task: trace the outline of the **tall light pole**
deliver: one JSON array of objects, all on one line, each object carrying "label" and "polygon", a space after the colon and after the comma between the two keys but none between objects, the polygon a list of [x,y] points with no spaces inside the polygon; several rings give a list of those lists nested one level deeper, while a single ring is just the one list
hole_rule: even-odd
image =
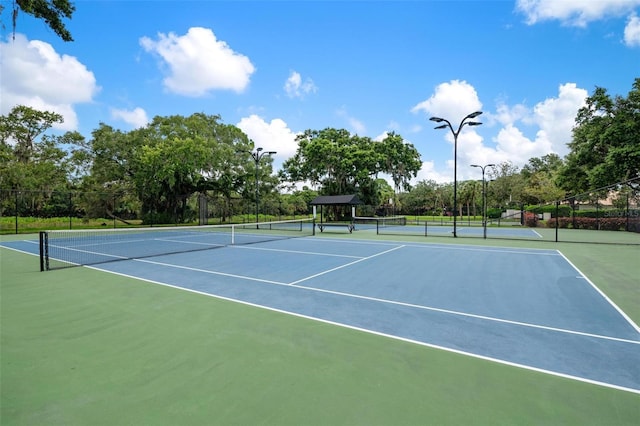
[{"label": "tall light pole", "polygon": [[263,147],[258,147],[254,152],[246,151],[241,151],[239,152],[249,153],[254,161],[255,165],[255,198],[256,212],[255,210],[256,218],[256,226],[258,229],[259,217],[259,164],[261,159],[266,155],[272,155],[277,153],[274,151],[263,151]]},{"label": "tall light pole", "polygon": [[455,131],[450,122],[444,118],[436,117],[431,117],[430,120],[439,123],[443,122],[445,123],[434,128],[437,129],[442,129],[449,128],[454,136],[454,206],[453,211],[454,217],[453,232],[453,236],[457,238],[457,140],[460,132],[464,125],[473,126],[481,125],[483,123],[472,121],[466,121],[476,117],[482,114],[482,111],[476,111],[464,117]]},{"label": "tall light pole", "polygon": [[488,164],[484,166],[472,164],[471,167],[481,168],[482,172],[482,198],[483,196],[482,204],[483,224],[484,240],[487,236],[487,230],[486,199],[486,194],[487,190],[485,180],[485,169],[488,167],[494,167],[496,164]]}]

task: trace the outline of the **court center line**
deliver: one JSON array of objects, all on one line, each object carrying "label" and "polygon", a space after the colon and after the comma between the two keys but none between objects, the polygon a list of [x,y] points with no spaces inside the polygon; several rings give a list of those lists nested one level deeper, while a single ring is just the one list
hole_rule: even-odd
[{"label": "court center line", "polygon": [[296,286],[297,284],[319,276],[324,275],[343,268],[348,267],[357,263],[371,259],[399,249],[405,247],[404,245],[401,245],[370,256],[361,258],[355,261],[327,270],[293,282],[288,284],[292,286]]}]

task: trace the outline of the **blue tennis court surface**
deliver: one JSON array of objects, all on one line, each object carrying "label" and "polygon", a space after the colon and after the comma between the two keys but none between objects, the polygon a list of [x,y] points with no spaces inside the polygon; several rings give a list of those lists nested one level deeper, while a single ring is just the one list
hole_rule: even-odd
[{"label": "blue tennis court surface", "polygon": [[[556,375],[640,393],[640,329],[558,251],[330,239],[316,236],[272,241],[263,243],[105,263],[94,268],[195,292],[236,301],[356,329]],[[37,251],[36,242],[14,241],[2,245],[33,253]]]}]

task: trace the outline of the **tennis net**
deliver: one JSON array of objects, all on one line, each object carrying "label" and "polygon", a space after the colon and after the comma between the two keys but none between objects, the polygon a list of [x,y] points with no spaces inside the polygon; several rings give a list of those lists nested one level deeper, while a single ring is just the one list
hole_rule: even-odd
[{"label": "tennis net", "polygon": [[370,229],[375,228],[377,234],[380,234],[382,229],[392,227],[407,226],[407,221],[406,216],[398,216],[376,217],[359,217],[355,216],[357,217],[353,217],[353,221],[354,225],[360,225],[357,227],[361,228]]},{"label": "tennis net", "polygon": [[135,228],[76,230],[56,230],[40,232],[40,270],[43,271],[72,266],[92,265],[122,260],[137,259],[172,254],[213,249],[233,245],[253,244],[275,240],[309,236],[314,234],[313,218],[281,221],[220,225]]}]

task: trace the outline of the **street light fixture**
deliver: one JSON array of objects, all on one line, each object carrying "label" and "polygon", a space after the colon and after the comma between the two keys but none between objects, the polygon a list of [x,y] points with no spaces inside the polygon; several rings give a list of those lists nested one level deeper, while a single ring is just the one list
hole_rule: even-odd
[{"label": "street light fixture", "polygon": [[454,136],[454,204],[453,213],[454,217],[453,230],[453,236],[457,238],[457,140],[460,132],[464,125],[473,126],[477,126],[482,124],[481,122],[467,121],[468,120],[473,119],[482,114],[482,111],[476,111],[465,116],[460,123],[456,131],[454,130],[450,122],[444,118],[436,117],[431,117],[430,120],[439,123],[445,123],[434,128],[437,129],[442,129],[449,128]]},{"label": "street light fixture", "polygon": [[266,155],[273,155],[277,153],[274,151],[263,151],[263,147],[259,147],[254,151],[238,151],[240,152],[249,153],[254,161],[255,165],[255,202],[256,208],[255,212],[256,216],[256,228],[259,228],[259,172],[259,164],[261,159]]},{"label": "street light fixture", "polygon": [[484,166],[473,164],[472,163],[471,167],[481,168],[482,172],[482,194],[483,200],[482,208],[483,220],[483,224],[484,240],[487,236],[487,216],[486,211],[487,207],[486,198],[486,193],[487,191],[485,177],[485,169],[488,167],[494,167],[496,164],[488,164]]}]

